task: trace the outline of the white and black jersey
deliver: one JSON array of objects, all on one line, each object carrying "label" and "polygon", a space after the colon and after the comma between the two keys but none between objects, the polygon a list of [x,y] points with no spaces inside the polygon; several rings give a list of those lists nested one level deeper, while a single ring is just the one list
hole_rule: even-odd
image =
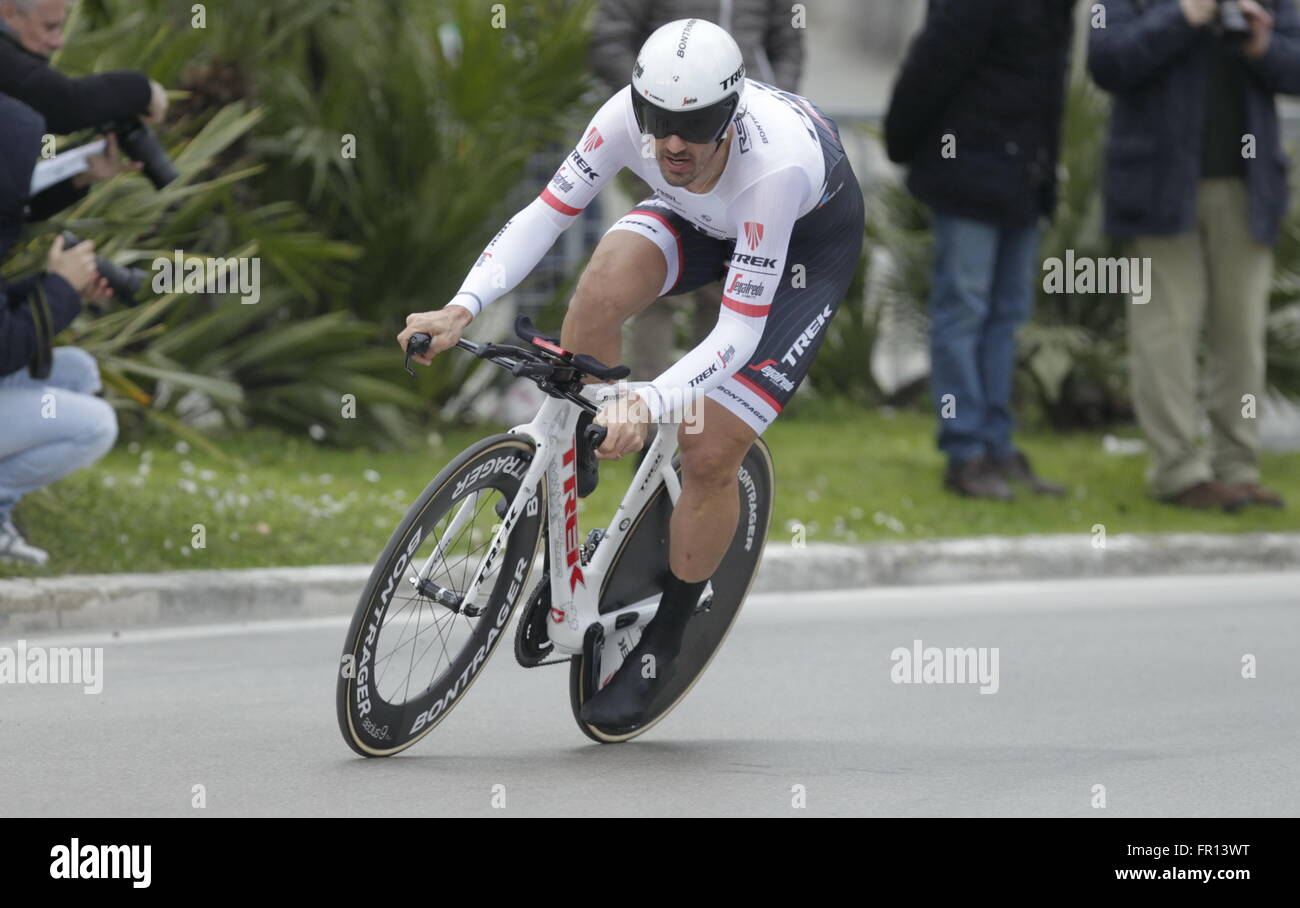
[{"label": "white and black jersey", "polygon": [[670,400],[685,394],[709,395],[761,433],[780,411],[805,375],[829,320],[840,303],[858,265],[863,229],[863,200],[833,122],[806,99],[748,79],[742,107],[733,122],[732,144],[724,171],[710,193],[696,193],[667,184],[659,170],[652,139],[642,139],[633,114],[629,86],[603,104],[541,195],[509,221],[483,252],[453,301],[474,313],[518,284],[609,179],[626,166],[656,190],[610,229],[634,231],[656,243],[666,256],[667,276],[660,295],[676,295],[725,277],[718,324],[705,340],[657,378],[642,394],[657,418]]}]

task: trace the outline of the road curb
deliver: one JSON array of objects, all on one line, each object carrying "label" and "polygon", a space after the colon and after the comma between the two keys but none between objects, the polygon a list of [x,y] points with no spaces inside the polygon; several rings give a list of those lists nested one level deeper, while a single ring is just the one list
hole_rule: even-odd
[{"label": "road curb", "polygon": [[[1111,535],[1101,548],[1090,534],[957,539],[859,545],[815,544],[799,547],[788,544],[769,544],[753,588],[754,592],[792,592],[902,585],[1181,573],[1216,573],[1300,569],[1300,533]],[[136,626],[160,626],[351,614],[371,569],[370,564],[314,567],[171,572],[154,574],[111,574],[0,580],[0,637],[11,638],[30,633],[78,629],[108,630]]]}]

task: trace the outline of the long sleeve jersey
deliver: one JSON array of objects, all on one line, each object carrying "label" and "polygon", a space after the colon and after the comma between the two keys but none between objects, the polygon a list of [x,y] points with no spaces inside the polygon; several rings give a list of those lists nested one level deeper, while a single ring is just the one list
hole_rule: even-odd
[{"label": "long sleeve jersey", "polygon": [[779,283],[785,273],[787,249],[797,220],[817,206],[826,195],[826,166],[815,122],[819,115],[805,99],[750,79],[733,126],[732,143],[724,171],[711,191],[702,194],[667,184],[660,172],[652,139],[641,135],[633,113],[630,85],[604,103],[540,196],[506,222],[477,260],[452,302],[475,314],[518,284],[620,168],[629,168],[654,189],[658,198],[698,230],[713,238],[736,241],[725,281],[718,324],[704,341],[654,380],[644,397],[654,418],[660,418],[669,394],[703,395],[717,387],[746,362],[761,337]]}]

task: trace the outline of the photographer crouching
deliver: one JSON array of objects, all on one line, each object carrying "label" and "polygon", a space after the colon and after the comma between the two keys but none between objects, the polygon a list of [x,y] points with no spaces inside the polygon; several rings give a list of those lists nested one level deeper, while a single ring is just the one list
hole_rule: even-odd
[{"label": "photographer crouching", "polygon": [[[0,277],[0,559],[44,566],[49,554],[28,542],[13,522],[13,510],[22,496],[97,461],[112,447],[118,431],[114,410],[95,394],[102,388],[96,361],[87,352],[71,347],[52,348],[52,339],[73,321],[81,309],[81,300],[106,301],[111,295],[107,281],[98,273],[93,243],[84,242],[67,250],[62,237],[55,238],[44,273],[10,284]],[[21,103],[0,95],[0,261],[14,244],[28,216],[28,194],[44,128],[43,119]]]},{"label": "photographer crouching", "polygon": [[148,123],[161,123],[166,115],[168,103],[164,88],[138,71],[115,71],[78,78],[67,77],[49,65],[48,57],[63,46],[63,32],[67,16],[68,0],[0,0],[0,91],[26,104],[45,118],[47,128],[58,135],[111,123],[141,119]]}]

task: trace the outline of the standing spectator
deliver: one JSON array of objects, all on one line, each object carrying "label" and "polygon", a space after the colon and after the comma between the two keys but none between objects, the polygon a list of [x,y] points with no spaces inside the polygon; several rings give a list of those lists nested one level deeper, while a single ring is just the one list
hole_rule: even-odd
[{"label": "standing spectator", "polygon": [[[588,54],[590,66],[611,93],[630,83],[637,53],[651,33],[668,22],[695,17],[712,21],[731,34],[741,49],[748,77],[796,92],[803,62],[802,29],[792,27],[791,4],[777,0],[601,0],[595,17]],[[722,294],[720,281],[678,298],[659,300],[631,321],[632,335],[629,363],[634,378],[647,379],[663,371],[675,361],[674,306],[682,306],[690,313],[692,324],[688,347],[703,339],[713,327]],[[626,171],[620,178],[620,186],[635,202],[652,194],[647,184]]]},{"label": "standing spectator", "polygon": [[1022,482],[1038,494],[1062,495],[1063,487],[1037,477],[1012,440],[1011,390],[1016,361],[1016,329],[1032,312],[1041,218],[1052,214],[1056,201],[1056,173],[1072,25],[1073,0],[931,0],[925,25],[909,51],[894,89],[885,124],[886,148],[892,161],[910,165],[906,186],[933,210],[934,258],[930,304],[932,388],[939,413],[938,445],[948,461],[943,485],[962,495],[1008,500],[1014,496],[1008,482]]},{"label": "standing spectator", "polygon": [[[1151,260],[1151,301],[1130,307],[1128,324],[1133,397],[1137,416],[1153,455],[1147,478],[1154,496],[1182,507],[1236,509],[1248,503],[1282,507],[1282,498],[1259,484],[1257,421],[1247,402],[1258,401],[1264,388],[1266,319],[1275,245],[1287,207],[1287,161],[1281,147],[1275,93],[1300,94],[1300,20],[1292,0],[1270,1],[1271,11],[1254,0],[1218,4],[1213,0],[1107,0],[1105,25],[1090,34],[1089,68],[1097,83],[1114,96],[1104,188],[1107,233],[1129,240],[1131,255]],[[1202,333],[1206,335],[1206,405],[1210,426],[1208,451],[1198,447],[1197,355]],[[1225,28],[1239,9],[1238,29]]]}]

